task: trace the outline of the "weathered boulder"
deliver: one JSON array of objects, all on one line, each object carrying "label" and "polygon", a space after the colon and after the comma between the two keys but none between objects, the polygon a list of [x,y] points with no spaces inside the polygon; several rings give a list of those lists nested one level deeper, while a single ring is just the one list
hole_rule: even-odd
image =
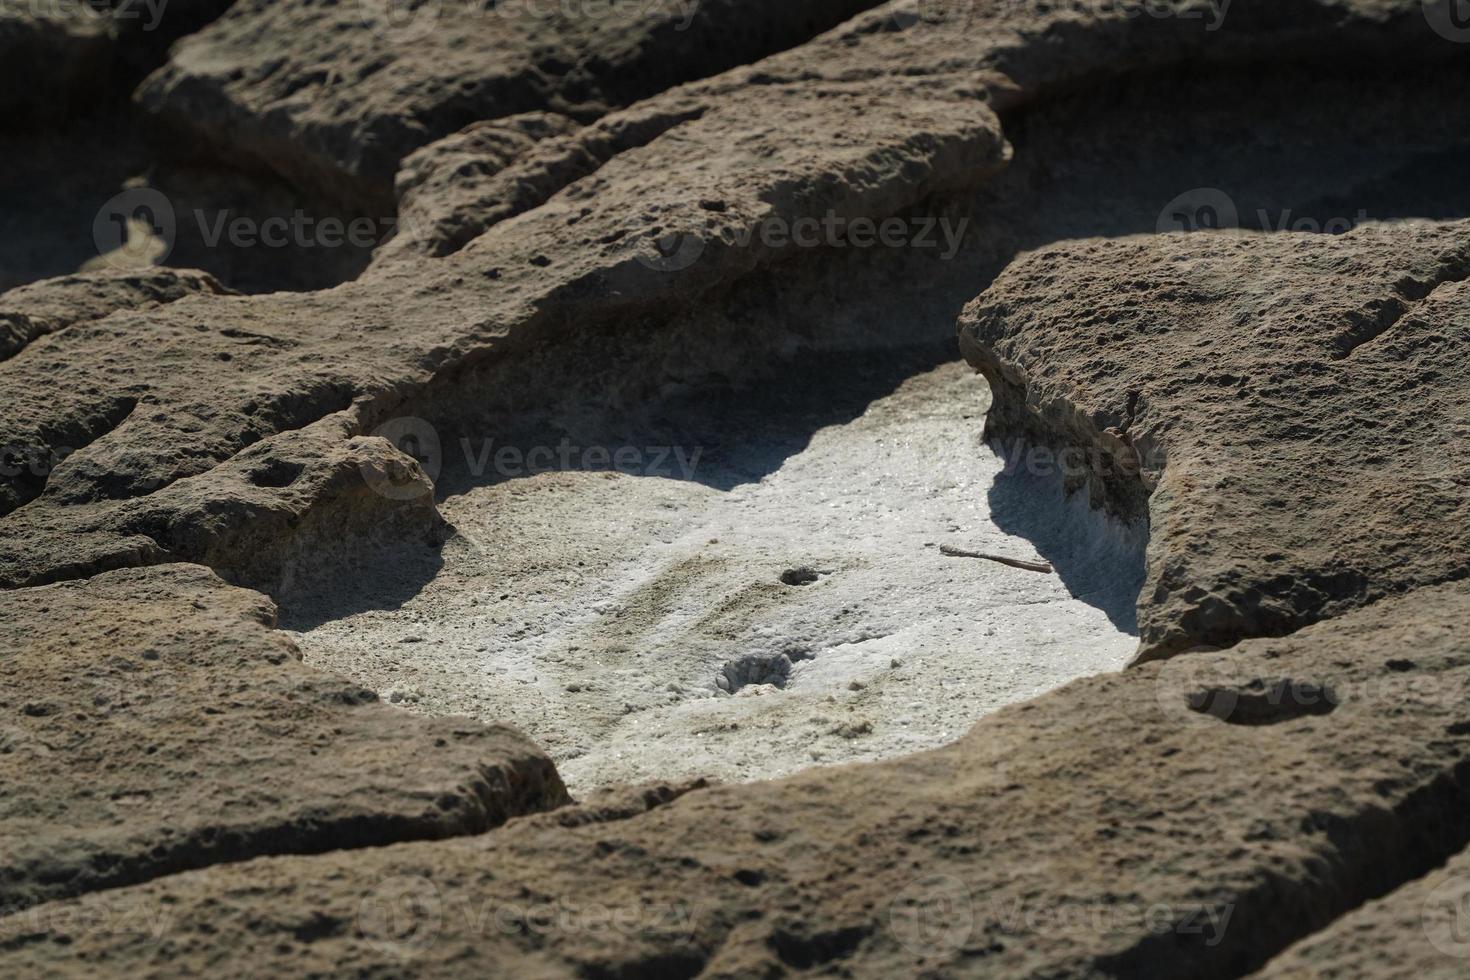
[{"label": "weathered boulder", "polygon": [[[651,975],[763,976],[824,969],[859,976],[1237,976],[1356,905],[1424,873],[1464,845],[1470,745],[1464,694],[1470,679],[1470,648],[1461,626],[1470,612],[1470,590],[1460,585],[1418,590],[1277,639],[1082,681],[987,718],[953,746],[888,763],[812,770],[781,781],[696,790],[658,808],[621,807],[614,823],[532,816],[480,837],[308,857],[269,858],[184,874],[90,897],[74,915],[58,904],[0,921],[0,966],[13,975],[73,965],[138,974],[196,969],[223,956],[248,959],[259,971],[393,972],[398,975]],[[93,927],[141,909],[167,909],[169,928],[158,936]]]},{"label": "weathered boulder", "polygon": [[1076,486],[1088,485],[1096,504],[1130,511],[1146,506],[1151,523],[1148,576],[1139,600],[1140,660],[1166,656],[1197,646],[1227,646],[1246,636],[1282,635],[1314,621],[1427,584],[1463,577],[1470,566],[1470,387],[1451,366],[1470,351],[1470,225],[1406,223],[1366,226],[1342,235],[1209,233],[1061,244],[1019,259],[966,310],[959,329],[964,352],[991,382],[996,400],[986,432],[1003,444],[1017,436],[1057,446]]},{"label": "weathered boulder", "polygon": [[1302,980],[1331,980],[1369,976],[1383,980],[1451,980],[1465,975],[1465,959],[1470,956],[1470,941],[1464,933],[1464,911],[1470,899],[1470,856],[1462,852],[1442,867],[1379,900],[1366,903],[1276,957],[1254,977]]},{"label": "weathered boulder", "polygon": [[559,112],[583,122],[684,81],[730,68],[800,42],[874,4],[875,0],[809,0],[752,4],[728,0],[657,4],[483,4],[444,0],[395,5],[384,0],[322,4],[293,0],[240,0],[227,14],[173,49],[169,62],[137,92],[142,106],[233,160],[249,160],[305,186],[385,216],[392,213],[391,185],[403,156],[472,122],[540,111]]},{"label": "weathered boulder", "polygon": [[146,268],[134,270],[106,270],[48,279],[0,293],[0,361],[11,357],[36,337],[79,323],[98,319],[121,310],[149,309],[197,293],[225,294],[231,292],[206,272],[161,268]]},{"label": "weathered boulder", "polygon": [[[1006,150],[996,119],[984,103],[951,83],[920,81],[750,88],[701,110],[647,145],[627,151],[537,208],[497,225],[444,263],[395,263],[360,280],[325,292],[181,301],[147,313],[122,313],[42,338],[0,366],[0,390],[14,409],[0,425],[0,444],[16,447],[40,478],[11,476],[0,536],[7,585],[50,581],[92,566],[95,554],[123,554],[134,547],[119,542],[76,553],[93,535],[153,533],[135,520],[117,523],[118,502],[140,497],[151,514],[172,495],[159,492],[187,479],[190,499],[208,500],[218,464],[254,443],[335,417],[351,435],[370,432],[408,398],[503,346],[551,343],[559,330],[680,307],[767,264],[796,259],[804,250],[769,246],[757,232],[774,224],[894,213],[932,196],[973,186],[1004,163]],[[27,379],[43,374],[54,386],[39,392]],[[669,254],[659,248],[677,230]]]},{"label": "weathered boulder", "polygon": [[302,666],[293,644],[273,627],[275,608],[259,594],[230,587],[200,566],[171,565],[106,573],[85,581],[0,593],[0,678],[0,768],[6,793],[0,799],[0,906],[12,909],[197,867],[272,853],[303,853],[480,832],[514,816],[568,802],[551,761],[515,730],[458,719],[409,718],[352,683]]}]

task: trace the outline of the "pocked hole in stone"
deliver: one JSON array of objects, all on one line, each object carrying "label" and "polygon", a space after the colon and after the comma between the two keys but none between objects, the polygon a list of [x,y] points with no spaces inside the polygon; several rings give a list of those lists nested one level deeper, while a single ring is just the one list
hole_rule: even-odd
[{"label": "pocked hole in stone", "polygon": [[789,586],[804,586],[818,581],[820,572],[806,566],[784,570],[778,578],[782,583]]},{"label": "pocked hole in stone", "polygon": [[1214,686],[1195,691],[1186,697],[1190,710],[1210,715],[1227,724],[1241,726],[1262,726],[1279,724],[1307,717],[1328,715],[1339,707],[1339,697],[1330,686],[1312,681],[1284,678],[1269,682],[1257,678],[1242,687]]}]

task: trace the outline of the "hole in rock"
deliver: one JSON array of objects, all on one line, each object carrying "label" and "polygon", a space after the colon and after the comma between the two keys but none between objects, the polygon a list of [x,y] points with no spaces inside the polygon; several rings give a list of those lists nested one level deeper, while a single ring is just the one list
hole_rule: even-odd
[{"label": "hole in rock", "polygon": [[781,573],[779,581],[789,586],[802,586],[818,581],[819,573],[808,567],[803,566],[798,568],[789,569]]},{"label": "hole in rock", "polygon": [[[771,363],[767,377],[663,383],[653,398],[628,404],[607,396],[433,424],[442,461],[437,483],[440,510],[457,531],[413,595],[394,593],[408,560],[401,554],[379,572],[316,579],[317,594],[288,596],[307,661],[391,695],[406,710],[514,723],[550,751],[573,793],[612,783],[705,776],[731,782],[777,776],[814,765],[894,757],[955,740],[983,715],[1081,676],[1121,668],[1137,641],[1107,610],[1132,606],[1141,577],[1144,529],[1117,524],[1039,476],[1007,508],[1008,520],[1029,514],[1031,538],[1006,532],[992,516],[990,493],[1006,466],[981,437],[989,394],[983,381],[945,349],[925,346],[897,351],[804,354]],[[1041,576],[996,564],[946,560],[934,544],[956,536],[979,549],[1036,560],[1039,548],[1069,576]],[[478,377],[463,388],[498,392],[495,382]],[[376,607],[366,598],[377,587],[395,598]]]},{"label": "hole in rock", "polygon": [[265,488],[283,488],[289,486],[297,480],[303,471],[304,465],[283,460],[271,460],[249,471],[249,479],[254,486]]},{"label": "hole in rock", "polygon": [[807,651],[793,649],[777,654],[750,654],[725,663],[715,681],[719,689],[732,694],[752,685],[766,685],[778,688],[785,688],[791,673],[794,663],[811,658],[811,654]]},{"label": "hole in rock", "polygon": [[1212,687],[1195,692],[1187,696],[1190,710],[1211,715],[1228,724],[1244,726],[1273,725],[1306,717],[1326,715],[1337,709],[1339,698],[1330,687],[1309,681],[1301,681],[1285,678],[1270,683],[1257,679],[1240,688]]},{"label": "hole in rock", "polygon": [[[813,765],[898,756],[958,738],[976,718],[1084,675],[1119,668],[1131,656],[1147,529],[1102,515],[1054,475],[1013,466],[1016,446],[983,443],[987,391],[955,357],[954,317],[1018,251],[1070,238],[1156,233],[1167,200],[1202,186],[1227,193],[1243,226],[1265,231],[1335,229],[1349,200],[1352,221],[1443,216],[1470,208],[1454,164],[1467,158],[1462,119],[1442,117],[1465,76],[1439,66],[1416,75],[1314,66],[1298,70],[1184,71],[1106,83],[1005,114],[1016,156],[1006,171],[965,196],[915,205],[918,214],[974,215],[961,248],[947,260],[918,250],[821,250],[766,269],[653,324],[635,317],[516,341],[404,412],[431,422],[442,460],[435,499],[458,533],[441,551],[397,552],[391,562],[310,583],[315,590],[278,597],[311,662],[381,690],[403,691],[406,709],[515,723],[549,749],[574,792],[608,783],[704,776],[727,780],[766,778]],[[775,684],[746,685],[747,696],[731,697],[719,684],[727,666],[777,658],[793,648],[808,652]],[[1233,691],[1236,724],[1269,724],[1332,707],[1276,706],[1266,689]],[[1053,566],[1056,576],[941,556],[939,544]],[[827,572],[819,587],[791,587],[780,579],[796,559]],[[1405,173],[1433,181],[1433,193],[1408,192]],[[389,641],[409,631],[425,640],[408,646]],[[1246,148],[1222,161],[1218,145]]]}]

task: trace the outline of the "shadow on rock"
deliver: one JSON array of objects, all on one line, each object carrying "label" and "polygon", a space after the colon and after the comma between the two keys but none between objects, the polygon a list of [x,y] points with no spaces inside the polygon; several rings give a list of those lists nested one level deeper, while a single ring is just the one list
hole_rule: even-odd
[{"label": "shadow on rock", "polygon": [[1135,636],[1138,632],[1136,602],[1143,583],[1148,529],[1146,523],[1126,524],[1091,507],[1086,492],[1067,494],[1060,475],[1038,475],[1012,465],[997,475],[987,495],[992,519],[1000,529],[1028,540],[1053,567],[1070,593],[1076,598],[1103,611],[1117,629]]}]

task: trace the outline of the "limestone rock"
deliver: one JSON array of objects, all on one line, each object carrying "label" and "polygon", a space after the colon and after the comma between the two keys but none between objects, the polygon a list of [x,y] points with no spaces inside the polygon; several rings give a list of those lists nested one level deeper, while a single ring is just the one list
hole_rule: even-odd
[{"label": "limestone rock", "polygon": [[[1458,585],[1423,589],[1274,640],[1249,640],[1231,652],[1191,657],[1082,681],[987,718],[953,746],[888,763],[809,771],[781,781],[694,790],[658,808],[626,807],[613,822],[531,818],[479,837],[311,857],[279,857],[223,866],[89,897],[73,916],[61,904],[0,921],[0,933],[28,941],[0,943],[0,966],[12,974],[83,963],[112,972],[190,969],[223,955],[248,958],[260,971],[391,971],[404,976],[647,974],[659,969],[714,976],[773,975],[819,968],[875,978],[921,974],[1237,976],[1359,903],[1422,874],[1465,844],[1463,771],[1470,756],[1463,696],[1470,655],[1462,625],[1470,610],[1470,590]],[[134,910],[169,909],[169,929],[160,937],[86,927]]]},{"label": "limestone rock", "polygon": [[1299,980],[1331,980],[1367,976],[1389,980],[1450,980],[1464,975],[1465,959],[1470,953],[1470,945],[1463,931],[1463,912],[1470,887],[1470,859],[1462,852],[1442,867],[1383,898],[1368,903],[1336,920],[1327,928],[1292,946],[1253,976]]},{"label": "limestone rock", "polygon": [[123,309],[147,309],[198,293],[223,294],[230,292],[207,273],[194,270],[148,268],[139,270],[109,270],[54,278],[15,288],[0,295],[0,361],[10,357],[35,338],[73,324],[98,319]]},{"label": "limestone rock", "polygon": [[383,0],[330,4],[288,0],[240,0],[226,15],[173,50],[170,60],[137,94],[143,106],[231,158],[250,159],[295,181],[385,215],[391,213],[390,187],[399,162],[406,154],[472,122],[540,111],[556,112],[584,121],[681,82],[741,64],[802,41],[873,4],[874,0],[812,0],[760,3],[709,0],[696,4],[595,4],[579,11],[552,4],[389,3]]},{"label": "limestone rock", "polygon": [[[559,329],[679,307],[764,265],[798,260],[807,250],[771,247],[758,235],[761,228],[824,218],[891,214],[933,195],[974,185],[1003,164],[1006,148],[993,113],[961,89],[920,81],[749,90],[607,163],[594,175],[512,221],[501,222],[442,264],[400,263],[328,292],[223,298],[219,305],[180,304],[144,314],[124,312],[44,338],[0,365],[0,390],[14,409],[0,424],[0,444],[17,447],[39,477],[12,477],[5,501],[14,513],[0,521],[0,546],[11,583],[51,581],[92,565],[88,554],[57,555],[113,527],[135,540],[140,524],[116,525],[117,502],[146,496],[149,510],[174,497],[159,492],[187,480],[191,497],[214,494],[214,467],[258,441],[323,422],[353,435],[370,433],[411,396],[500,347],[551,343]],[[101,545],[98,554],[130,554],[134,541]],[[25,380],[41,373],[55,385],[42,393]],[[709,167],[693,149],[702,146],[720,163]]]},{"label": "limestone rock", "polygon": [[1246,636],[1281,635],[1313,621],[1417,587],[1465,576],[1470,552],[1470,418],[1466,383],[1444,366],[1462,361],[1469,346],[1470,226],[1403,223],[1362,227],[1344,235],[1207,233],[1059,244],[1018,260],[965,312],[959,331],[968,357],[990,379],[996,399],[986,432],[1003,443],[1020,435],[1069,449],[1075,483],[1090,486],[1096,504],[1128,510],[1146,505],[1151,523],[1148,574],[1139,602],[1140,658],[1147,660],[1201,645],[1227,646]]},{"label": "limestone rock", "polygon": [[0,905],[12,908],[264,853],[311,852],[479,832],[517,815],[563,804],[567,797],[548,758],[512,729],[451,718],[413,718],[380,704],[372,692],[303,666],[286,635],[272,631],[275,608],[260,595],[230,587],[199,566],[170,565],[105,573],[80,582],[0,593],[0,632],[7,655],[0,667],[0,769],[6,789],[0,808],[6,832],[0,848]]}]

